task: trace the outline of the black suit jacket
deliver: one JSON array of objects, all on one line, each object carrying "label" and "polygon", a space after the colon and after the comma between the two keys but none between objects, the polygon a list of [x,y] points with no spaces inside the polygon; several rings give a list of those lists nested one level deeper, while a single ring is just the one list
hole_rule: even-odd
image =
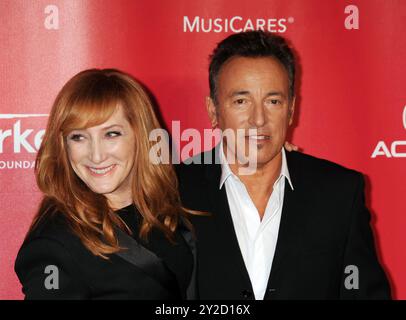
[{"label": "black suit jacket", "polygon": [[[183,245],[191,249],[194,265],[190,282],[186,292],[181,290],[175,275],[168,267],[165,261],[123,231],[116,229],[119,245],[128,249],[109,256],[109,261],[93,255],[71,231],[62,215],[56,214],[51,217],[46,217],[29,235],[23,244],[18,254],[15,264],[15,270],[23,286],[23,290],[26,299],[121,299],[164,300],[196,299],[196,251],[194,238],[189,230],[183,224],[179,225],[177,236],[184,239]],[[50,265],[56,266],[58,270],[58,289],[50,289],[45,286],[46,278],[55,272],[45,273],[45,268]],[[168,250],[172,249],[168,243]]]},{"label": "black suit jacket", "polygon": [[[349,170],[331,162],[319,159],[298,152],[287,152],[287,162],[294,190],[286,182],[283,207],[276,249],[266,293],[264,299],[390,299],[390,290],[386,276],[378,261],[374,245],[373,235],[369,224],[370,215],[364,203],[364,184],[362,175],[355,171]],[[232,221],[225,188],[219,189],[221,170],[221,164],[182,164],[177,167],[180,183],[180,190],[183,203],[188,208],[210,212],[211,216],[194,216],[192,222],[196,230],[198,259],[198,286],[200,299],[253,299],[254,295],[248,274],[239,247]],[[346,290],[345,281],[347,276],[355,276],[354,269],[346,270],[346,266],[357,266],[359,274],[359,289]],[[219,159],[214,150],[194,158],[203,161],[204,157]]]}]

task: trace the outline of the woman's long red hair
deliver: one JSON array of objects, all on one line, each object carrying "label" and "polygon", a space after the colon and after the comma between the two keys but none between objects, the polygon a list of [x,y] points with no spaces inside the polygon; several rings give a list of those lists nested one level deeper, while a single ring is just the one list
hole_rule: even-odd
[{"label": "woman's long red hair", "polygon": [[121,250],[113,229],[117,227],[129,233],[129,229],[109,206],[106,197],[93,192],[80,180],[73,170],[68,159],[66,144],[66,137],[71,130],[92,127],[103,123],[114,113],[118,105],[122,106],[126,116],[135,133],[135,141],[134,177],[132,184],[133,201],[143,218],[139,235],[145,239],[153,226],[159,229],[171,240],[181,217],[187,215],[187,210],[182,207],[178,190],[176,174],[171,164],[162,164],[156,165],[150,162],[149,154],[152,144],[149,140],[149,132],[160,127],[149,98],[140,84],[129,75],[114,69],[92,69],[81,72],[68,81],[59,93],[51,110],[46,131],[36,159],[36,166],[35,170],[37,183],[44,196],[38,212],[31,226],[31,231],[43,217],[49,214],[60,214],[64,215],[73,231],[93,254],[106,258],[110,254]]}]

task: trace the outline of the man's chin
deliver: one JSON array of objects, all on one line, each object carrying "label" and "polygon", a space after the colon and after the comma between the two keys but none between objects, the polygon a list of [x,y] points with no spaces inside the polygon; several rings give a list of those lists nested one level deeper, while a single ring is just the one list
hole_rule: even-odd
[{"label": "man's chin", "polygon": [[274,152],[270,151],[264,152],[267,150],[259,150],[257,153],[256,157],[251,157],[249,158],[251,163],[255,161],[257,165],[257,168],[260,168],[266,166],[266,165],[271,163],[280,156],[281,152],[282,151],[277,152],[273,151]]}]

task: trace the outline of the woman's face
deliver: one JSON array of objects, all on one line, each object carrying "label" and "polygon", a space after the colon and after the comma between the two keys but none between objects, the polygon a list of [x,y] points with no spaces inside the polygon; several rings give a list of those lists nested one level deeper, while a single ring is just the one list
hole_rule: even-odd
[{"label": "woman's face", "polygon": [[133,177],[133,171],[135,148],[135,140],[134,133],[130,125],[123,112],[123,108],[119,106],[114,114],[105,122],[99,125],[85,129],[79,129],[71,131],[67,136],[67,145],[70,164],[77,175],[93,192],[105,195],[112,207],[118,209],[132,203],[132,192],[131,184]]}]

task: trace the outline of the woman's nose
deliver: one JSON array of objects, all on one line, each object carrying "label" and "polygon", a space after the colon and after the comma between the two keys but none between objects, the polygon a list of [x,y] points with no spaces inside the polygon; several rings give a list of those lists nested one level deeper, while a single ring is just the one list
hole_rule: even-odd
[{"label": "woman's nose", "polygon": [[91,144],[90,157],[91,161],[96,164],[99,163],[103,162],[105,160],[106,156],[102,142],[98,140],[94,140]]}]

